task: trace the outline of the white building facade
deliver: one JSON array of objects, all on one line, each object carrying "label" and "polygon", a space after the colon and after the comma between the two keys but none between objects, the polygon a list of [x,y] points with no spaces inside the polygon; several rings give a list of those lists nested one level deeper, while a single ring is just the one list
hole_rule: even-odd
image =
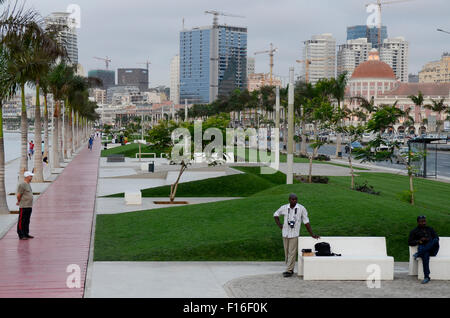
[{"label": "white building facade", "polygon": [[78,66],[78,48],[77,41],[76,22],[74,18],[70,17],[71,13],[65,12],[52,12],[45,20],[46,25],[55,25],[60,26],[65,28],[61,31],[60,31],[58,36],[58,40],[63,44],[67,51],[69,60],[68,63],[74,65]]},{"label": "white building facade", "polygon": [[173,103],[178,104],[180,103],[179,99],[180,99],[179,89],[180,83],[180,59],[179,55],[176,55],[176,56],[172,58],[170,65],[170,99]]},{"label": "white building facade", "polygon": [[353,40],[348,40],[346,44],[340,45],[338,50],[337,57],[337,77],[347,71],[347,78],[350,78],[356,68],[362,63],[368,60],[370,52],[372,48],[372,44],[365,38],[360,38]]},{"label": "white building facade", "polygon": [[[333,78],[336,74],[336,41],[331,34],[327,33],[326,34],[316,35],[309,40],[304,42],[303,60],[310,60],[308,77],[310,83],[315,84],[319,79],[326,78]],[[303,63],[303,74],[306,78],[306,63]]]},{"label": "white building facade", "polygon": [[407,83],[409,79],[409,43],[402,37],[398,37],[392,38],[385,39],[381,47],[380,53],[380,57],[381,61],[385,62],[393,69],[396,76],[398,80],[402,82]]}]

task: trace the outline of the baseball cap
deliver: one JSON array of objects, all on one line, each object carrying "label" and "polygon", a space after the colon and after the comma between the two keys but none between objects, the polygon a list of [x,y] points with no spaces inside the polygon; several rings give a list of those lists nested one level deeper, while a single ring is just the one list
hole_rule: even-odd
[{"label": "baseball cap", "polygon": [[32,172],[28,171],[27,170],[24,174],[24,176],[25,178],[30,176],[34,176],[34,174]]}]

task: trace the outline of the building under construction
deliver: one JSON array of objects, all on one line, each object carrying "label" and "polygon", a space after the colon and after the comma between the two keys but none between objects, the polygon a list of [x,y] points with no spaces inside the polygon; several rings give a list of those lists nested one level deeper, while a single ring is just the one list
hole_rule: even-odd
[{"label": "building under construction", "polygon": [[246,80],[247,76],[247,28],[224,25],[219,25],[217,21],[217,16],[215,16],[213,25],[204,27],[198,27],[188,30],[182,30],[180,33],[180,100],[187,100],[189,104],[211,103],[221,95],[227,95],[235,89],[245,89],[247,86]]}]

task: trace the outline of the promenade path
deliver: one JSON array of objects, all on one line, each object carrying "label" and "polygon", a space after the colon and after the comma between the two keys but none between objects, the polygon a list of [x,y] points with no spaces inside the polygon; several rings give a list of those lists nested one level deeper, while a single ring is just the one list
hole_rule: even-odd
[{"label": "promenade path", "polygon": [[[30,226],[30,234],[36,238],[22,241],[19,240],[14,225],[0,241],[0,297],[74,298],[83,298],[88,261],[91,235],[94,213],[99,161],[101,146],[97,139],[91,152],[85,146],[74,158],[61,174],[34,203]],[[79,289],[76,283],[77,265],[79,269]],[[72,283],[76,288],[68,288],[68,281]]]}]

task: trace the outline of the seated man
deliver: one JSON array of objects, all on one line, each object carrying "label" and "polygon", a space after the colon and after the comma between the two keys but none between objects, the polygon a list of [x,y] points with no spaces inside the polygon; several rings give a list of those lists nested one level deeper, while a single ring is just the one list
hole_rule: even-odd
[{"label": "seated man", "polygon": [[430,280],[430,273],[429,264],[430,256],[436,256],[439,250],[439,238],[437,234],[433,228],[426,226],[426,216],[418,216],[417,219],[418,226],[410,232],[409,238],[408,242],[409,246],[418,246],[418,252],[413,255],[415,260],[420,257],[423,263],[424,279],[421,284],[427,284]]}]

